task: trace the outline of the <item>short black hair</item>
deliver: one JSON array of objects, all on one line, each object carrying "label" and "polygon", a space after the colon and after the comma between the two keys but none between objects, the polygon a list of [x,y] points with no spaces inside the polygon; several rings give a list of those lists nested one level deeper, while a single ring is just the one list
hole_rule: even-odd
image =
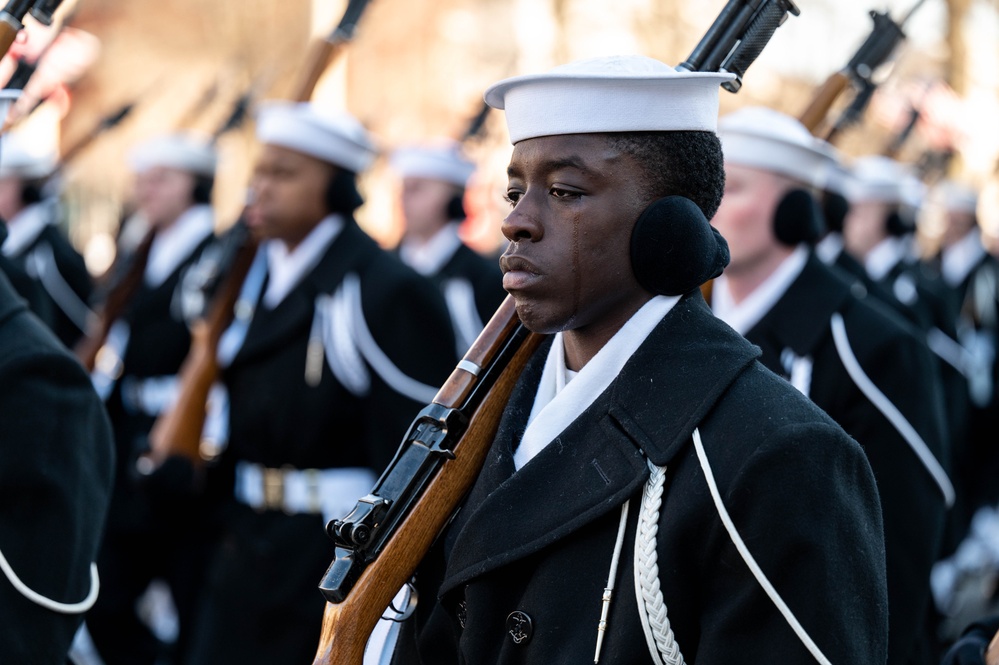
[{"label": "short black hair", "polygon": [[667,196],[678,195],[690,199],[700,208],[707,218],[711,219],[719,207],[724,191],[725,178],[723,157],[720,140],[714,132],[700,131],[654,131],[644,132],[610,133],[606,135],[612,147],[634,158],[642,168],[643,174],[641,185],[643,195],[649,198],[650,202]]}]

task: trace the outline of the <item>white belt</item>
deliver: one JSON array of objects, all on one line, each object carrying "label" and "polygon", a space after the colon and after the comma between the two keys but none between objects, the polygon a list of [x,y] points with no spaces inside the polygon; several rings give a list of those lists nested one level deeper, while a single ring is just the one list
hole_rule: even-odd
[{"label": "white belt", "polygon": [[179,386],[178,376],[160,376],[142,379],[127,377],[122,380],[121,394],[123,403],[127,410],[133,413],[140,413],[153,417],[158,416],[172,407],[177,397]]},{"label": "white belt", "polygon": [[241,461],[236,464],[235,499],[257,510],[280,510],[290,515],[299,514],[322,514],[325,521],[344,517],[355,505],[358,499],[370,492],[377,478],[372,469],[357,467],[324,469],[267,468],[257,464]]}]

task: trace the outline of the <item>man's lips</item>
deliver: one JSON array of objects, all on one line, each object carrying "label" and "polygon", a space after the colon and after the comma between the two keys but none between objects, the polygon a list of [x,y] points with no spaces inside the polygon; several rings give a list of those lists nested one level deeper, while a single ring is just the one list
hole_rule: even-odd
[{"label": "man's lips", "polygon": [[512,291],[524,288],[541,277],[541,272],[534,264],[520,256],[510,255],[505,255],[500,258],[500,265],[503,272],[503,286],[508,291]]}]

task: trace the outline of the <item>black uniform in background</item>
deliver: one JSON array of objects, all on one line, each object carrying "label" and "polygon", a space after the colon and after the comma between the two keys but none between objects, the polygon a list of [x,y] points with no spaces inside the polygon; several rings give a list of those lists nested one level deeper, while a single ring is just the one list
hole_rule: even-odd
[{"label": "black uniform in background", "polygon": [[[33,310],[52,330],[65,346],[72,348],[85,332],[91,312],[88,306],[93,291],[93,282],[82,257],[53,222],[47,218],[44,225],[38,227],[37,232],[14,248],[9,246],[4,247],[5,256],[41,287],[42,298],[32,298],[31,294],[18,290],[27,299]],[[18,216],[52,215],[52,206],[48,203],[35,203],[24,209]]]},{"label": "black uniform in background", "polygon": [[466,245],[461,244],[438,272],[428,277],[440,288],[445,299],[453,326],[459,353],[463,355],[507,295],[502,286],[502,275],[497,261],[492,261],[474,251]]},{"label": "black uniform in background", "polygon": [[[60,603],[75,604],[85,600],[92,588],[90,567],[96,557],[111,490],[113,463],[111,433],[104,410],[79,364],[25,306],[4,275],[0,273],[0,440],[3,450],[0,465],[0,550],[20,581],[30,589]],[[63,665],[73,637],[82,620],[82,609],[64,614],[34,603],[15,589],[7,575],[0,575],[0,614],[5,624],[0,632],[0,662],[14,664]]]},{"label": "black uniform in background", "polygon": [[[236,325],[249,324],[242,345],[222,374],[229,396],[229,442],[209,480],[213,493],[227,495],[224,510],[224,533],[209,573],[204,612],[199,622],[191,664],[200,665],[309,662],[316,650],[325,600],[316,588],[335,551],[324,529],[326,518],[319,496],[322,475],[342,471],[368,478],[342,509],[344,515],[371,485],[393,454],[413,419],[454,367],[455,349],[443,300],[433,285],[377,246],[352,220],[347,220],[318,263],[273,309],[260,302],[267,277],[249,302],[238,303]],[[315,478],[314,504],[290,506],[291,479]],[[399,392],[411,379],[426,386],[416,400]],[[260,251],[247,283],[266,270],[266,244]]]},{"label": "black uniform in background", "polygon": [[165,394],[153,388],[160,379],[168,382],[176,375],[190,347],[190,334],[179,303],[178,286],[185,271],[212,240],[209,232],[160,284],[151,285],[144,279],[116,325],[129,334],[121,359],[121,375],[113,383],[105,402],[114,430],[117,457],[115,485],[105,541],[99,561],[103,582],[102,595],[88,619],[88,628],[106,665],[152,663],[163,654],[164,647],[139,618],[135,604],[155,577],[168,582],[178,614],[180,632],[175,650],[182,655],[187,646],[187,632],[197,606],[211,529],[199,498],[186,493],[165,492],[137,472],[136,461],[148,448],[148,435],[162,409]]},{"label": "black uniform in background", "polygon": [[889,663],[936,663],[937,656],[927,625],[930,602],[929,573],[940,553],[946,508],[943,490],[905,438],[852,377],[833,337],[833,319],[841,316],[850,351],[867,377],[917,432],[942,470],[948,471],[949,451],[937,368],[924,343],[888,309],[873,301],[857,299],[848,283],[811,254],[801,273],[780,299],[746,334],[747,339],[762,348],[762,364],[794,381],[794,363],[801,360],[811,364],[808,396],[861,444],[869,458],[878,486],[884,518],[889,607]]}]

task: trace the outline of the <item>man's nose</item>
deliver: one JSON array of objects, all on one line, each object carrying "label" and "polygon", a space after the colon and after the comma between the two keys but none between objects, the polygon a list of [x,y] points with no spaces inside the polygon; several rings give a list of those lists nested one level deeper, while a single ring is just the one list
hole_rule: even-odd
[{"label": "man's nose", "polygon": [[503,221],[501,228],[503,234],[511,243],[524,240],[534,242],[540,241],[544,234],[543,226],[540,220],[540,208],[534,199],[535,197],[525,193],[520,198],[515,206]]}]

